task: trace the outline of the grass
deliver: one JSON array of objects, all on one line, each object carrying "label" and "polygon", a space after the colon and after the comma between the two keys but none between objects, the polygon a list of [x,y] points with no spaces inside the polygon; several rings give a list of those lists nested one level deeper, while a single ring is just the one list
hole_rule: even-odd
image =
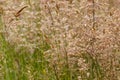
[{"label": "grass", "polygon": [[4,58],[1,62],[1,64],[3,67],[3,71],[4,71],[2,75],[2,79],[5,80],[31,80],[29,79],[36,80],[71,80],[69,74],[70,76],[70,71],[68,71],[68,65],[65,65],[62,70],[62,74],[64,74],[60,76],[62,77],[58,77],[58,75],[56,71],[56,67],[58,66],[54,65],[53,68],[49,67],[50,66],[48,61],[45,58],[43,53],[45,49],[49,48],[49,45],[45,44],[43,44],[43,49],[41,48],[35,49],[35,52],[33,53],[32,54],[27,52],[22,49],[18,52],[16,52],[14,46],[12,46],[7,42],[6,41],[2,35],[1,36],[1,40],[2,44],[1,47],[1,51],[3,51],[2,54]]},{"label": "grass", "polygon": [[[120,35],[118,19],[120,17],[117,13],[117,16],[114,11],[119,11],[113,9],[117,9],[113,7],[110,12],[111,15],[109,17],[106,7],[110,7],[107,5],[107,1],[100,1],[104,4],[99,4],[100,2],[99,0],[94,2],[94,10],[92,10],[91,5],[86,5],[90,1],[84,1],[76,0],[72,2],[72,0],[68,1],[55,1],[51,0],[46,4],[46,0],[41,0],[40,2],[37,0],[34,1],[30,0],[19,0],[24,3],[20,3],[18,0],[15,4],[11,2],[6,1],[2,7],[4,8],[3,10],[2,10],[0,5],[0,80],[120,80],[120,64],[119,54],[120,52],[120,40],[119,42]],[[28,7],[24,9],[20,12],[20,16],[15,17],[11,10],[6,4],[13,7],[16,11],[15,12],[19,11],[23,7],[27,5]],[[15,5],[19,3],[22,5]],[[4,9],[7,11],[3,12]]]}]

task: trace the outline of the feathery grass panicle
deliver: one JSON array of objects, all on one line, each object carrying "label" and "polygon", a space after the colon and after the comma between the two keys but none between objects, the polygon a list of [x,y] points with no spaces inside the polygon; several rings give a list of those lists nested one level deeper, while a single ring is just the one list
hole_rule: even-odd
[{"label": "feathery grass panicle", "polygon": [[120,21],[120,11],[118,5],[120,0],[1,0],[0,3],[0,73],[0,80],[120,80]]}]

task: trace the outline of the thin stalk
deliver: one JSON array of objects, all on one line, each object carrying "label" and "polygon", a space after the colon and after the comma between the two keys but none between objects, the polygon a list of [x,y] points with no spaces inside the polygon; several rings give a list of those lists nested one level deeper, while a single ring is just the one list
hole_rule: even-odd
[{"label": "thin stalk", "polygon": [[59,79],[57,71],[55,64],[54,63],[53,67],[56,78],[56,80],[60,80]]},{"label": "thin stalk", "polygon": [[93,6],[93,13],[92,11],[93,19],[93,29],[95,29],[95,2],[96,1],[92,0]]},{"label": "thin stalk", "polygon": [[47,6],[50,16],[52,21],[52,25],[54,25],[54,21],[51,11],[49,4],[47,2]]}]

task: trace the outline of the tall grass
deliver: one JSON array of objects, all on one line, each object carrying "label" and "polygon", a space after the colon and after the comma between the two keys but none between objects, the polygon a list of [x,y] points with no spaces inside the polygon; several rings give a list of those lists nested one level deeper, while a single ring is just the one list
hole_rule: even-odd
[{"label": "tall grass", "polygon": [[[119,26],[120,26],[119,22],[120,12],[116,7],[109,5],[109,1],[99,0],[91,2],[92,0],[52,0],[25,0],[27,1],[21,0],[11,0],[9,1],[4,1],[3,0],[4,4],[2,4],[3,11],[0,7],[0,80],[120,80],[120,51],[120,30]],[[20,12],[20,15],[16,17],[15,14],[18,13],[26,4],[28,7],[24,9]]]}]

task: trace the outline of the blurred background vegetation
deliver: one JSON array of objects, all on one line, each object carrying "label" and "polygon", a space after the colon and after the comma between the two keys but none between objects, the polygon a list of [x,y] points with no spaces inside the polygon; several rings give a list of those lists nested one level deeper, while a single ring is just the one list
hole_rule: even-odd
[{"label": "blurred background vegetation", "polygon": [[119,3],[120,5],[120,0],[1,0],[0,3],[0,80],[120,80],[120,8]]}]

